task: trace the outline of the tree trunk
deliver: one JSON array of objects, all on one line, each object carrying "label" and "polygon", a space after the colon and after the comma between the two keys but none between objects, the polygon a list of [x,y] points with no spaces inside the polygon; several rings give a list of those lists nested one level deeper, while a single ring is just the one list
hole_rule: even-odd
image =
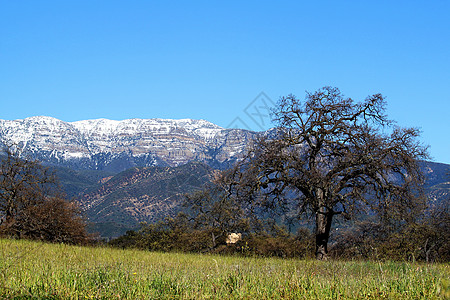
[{"label": "tree trunk", "polygon": [[214,249],[216,246],[216,237],[214,233],[215,232],[211,232],[212,238],[212,248],[210,249]]},{"label": "tree trunk", "polygon": [[318,260],[328,260],[328,250],[327,246],[329,238],[331,226],[332,221],[333,213],[329,211],[324,207],[321,207],[316,214],[316,230],[315,234],[316,238],[316,250],[315,255]]}]

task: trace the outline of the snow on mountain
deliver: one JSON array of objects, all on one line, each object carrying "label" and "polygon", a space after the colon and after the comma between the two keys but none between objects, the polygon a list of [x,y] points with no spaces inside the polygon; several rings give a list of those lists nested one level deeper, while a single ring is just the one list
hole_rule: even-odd
[{"label": "snow on mountain", "polygon": [[254,132],[236,129],[225,129],[204,120],[183,119],[179,120],[163,119],[131,119],[120,121],[104,119],[87,120],[72,122],[66,122],[50,117],[40,116],[17,120],[0,120],[0,141],[4,144],[14,144],[19,146],[24,152],[50,164],[63,165],[79,169],[107,169],[120,170],[133,166],[167,165],[172,166],[180,165],[194,160],[206,162],[215,167],[219,167],[238,158],[242,153],[248,140],[254,136]]},{"label": "snow on mountain", "polygon": [[110,136],[127,134],[130,135],[135,135],[140,132],[152,132],[155,134],[168,134],[179,129],[183,129],[190,133],[196,133],[203,138],[207,138],[215,135],[219,131],[224,129],[207,121],[199,120],[184,119],[180,120],[160,119],[131,119],[119,121],[104,119],[97,119],[95,120],[88,120],[69,123],[75,128],[79,130],[82,135],[89,136],[93,135]]}]

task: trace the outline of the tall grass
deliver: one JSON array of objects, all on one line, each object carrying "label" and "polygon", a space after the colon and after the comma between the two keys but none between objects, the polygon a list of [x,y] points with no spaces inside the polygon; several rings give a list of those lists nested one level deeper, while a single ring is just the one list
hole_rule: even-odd
[{"label": "tall grass", "polygon": [[438,299],[450,296],[448,286],[449,264],[428,265],[424,264],[400,262],[345,262],[341,261],[321,262],[313,260],[280,259],[272,258],[251,258],[171,253],[160,253],[132,250],[124,250],[105,248],[92,248],[24,241],[0,240],[0,298],[31,299],[205,299],[370,299]]}]

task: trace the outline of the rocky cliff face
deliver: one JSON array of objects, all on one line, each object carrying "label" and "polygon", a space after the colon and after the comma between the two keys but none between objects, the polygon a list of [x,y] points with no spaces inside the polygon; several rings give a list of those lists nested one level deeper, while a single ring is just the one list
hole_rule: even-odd
[{"label": "rocky cliff face", "polygon": [[71,122],[66,122],[50,117],[33,117],[20,120],[0,120],[0,143],[18,145],[23,152],[46,163],[78,169],[107,170],[117,172],[136,166],[177,166],[185,164],[191,161],[200,161],[216,168],[222,168],[226,167],[240,157],[245,150],[245,145],[255,136],[255,132],[237,129],[225,129],[206,121],[187,119],[178,120],[156,119],[133,119],[118,121],[102,119]]}]

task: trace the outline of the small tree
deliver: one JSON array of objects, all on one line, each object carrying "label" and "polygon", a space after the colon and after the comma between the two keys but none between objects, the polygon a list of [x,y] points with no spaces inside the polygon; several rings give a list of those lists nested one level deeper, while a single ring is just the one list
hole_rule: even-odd
[{"label": "small tree", "polygon": [[423,207],[422,186],[423,177],[417,164],[418,160],[428,158],[426,148],[416,141],[419,135],[419,130],[415,128],[401,128],[393,126],[393,121],[387,119],[385,113],[385,101],[381,94],[370,95],[363,103],[355,103],[351,98],[344,98],[337,88],[325,87],[312,94],[307,94],[305,101],[301,101],[292,95],[281,98],[274,114],[278,126],[275,133],[259,137],[250,149],[246,158],[234,170],[235,195],[242,200],[267,207],[278,208],[296,204],[299,214],[310,212],[315,218],[316,258],[326,260],[328,252],[327,248],[333,217],[339,214],[349,217],[365,209],[380,216],[386,225],[390,220],[408,221],[416,210]]},{"label": "small tree", "polygon": [[42,166],[38,161],[20,158],[17,151],[7,146],[4,150],[4,155],[0,162],[0,234],[22,238],[39,239],[52,242],[81,243],[87,242],[90,238],[86,231],[86,224],[76,203],[66,201],[59,187],[57,179],[49,169]]},{"label": "small tree", "polygon": [[247,232],[250,226],[248,217],[243,207],[233,197],[229,197],[229,192],[227,189],[227,180],[226,171],[223,174],[219,175],[207,186],[203,190],[199,190],[187,195],[184,204],[188,210],[188,214],[193,225],[194,229],[206,230],[211,232],[212,244],[212,248],[217,247],[217,239],[220,238],[224,241],[228,234],[234,232]]}]

